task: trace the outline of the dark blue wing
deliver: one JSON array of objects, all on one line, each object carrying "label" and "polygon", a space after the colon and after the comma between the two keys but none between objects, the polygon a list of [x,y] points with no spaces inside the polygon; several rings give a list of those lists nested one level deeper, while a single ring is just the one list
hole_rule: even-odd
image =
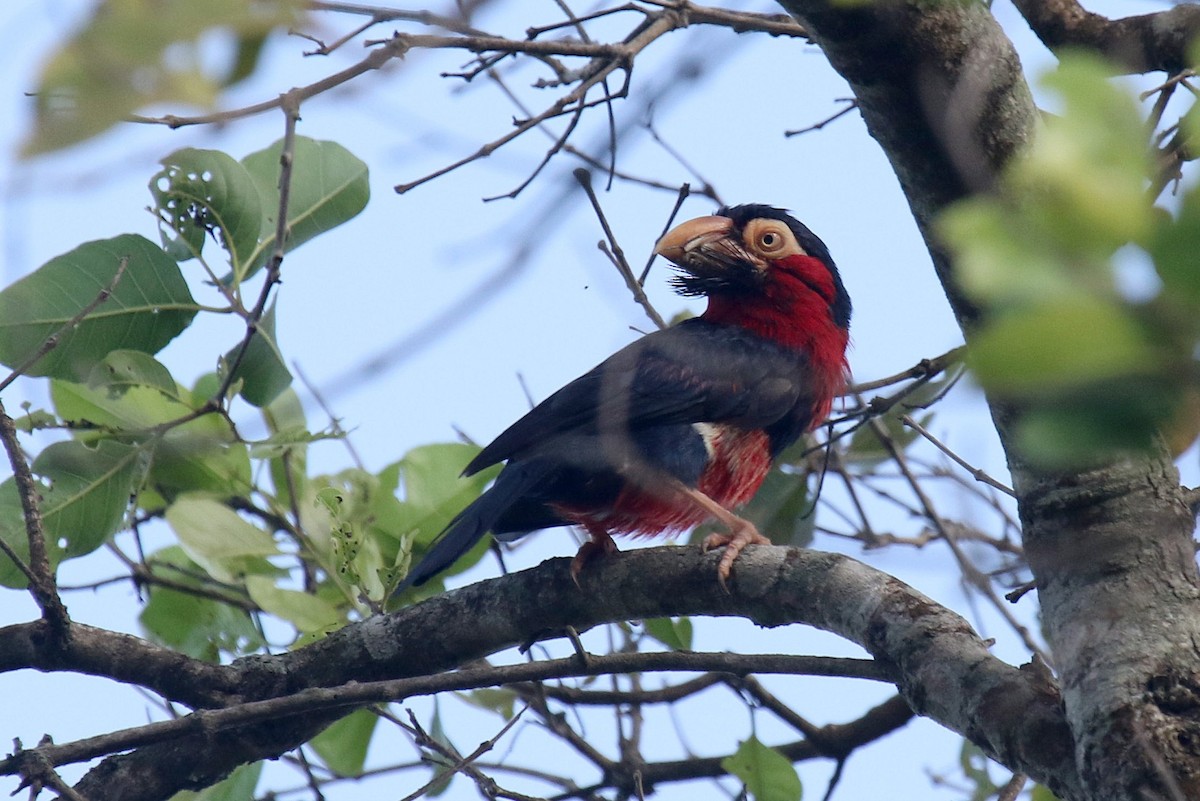
[{"label": "dark blue wing", "polygon": [[[621,350],[589,372],[560,389],[503,432],[468,465],[464,473],[469,475],[495,463],[534,452],[556,437],[573,432],[594,435],[621,435],[657,426],[700,423],[729,423],[750,428],[765,428],[811,409],[809,370],[805,356],[739,328],[716,325],[697,318],[648,335]],[[787,426],[801,432],[807,420],[795,420]]]}]

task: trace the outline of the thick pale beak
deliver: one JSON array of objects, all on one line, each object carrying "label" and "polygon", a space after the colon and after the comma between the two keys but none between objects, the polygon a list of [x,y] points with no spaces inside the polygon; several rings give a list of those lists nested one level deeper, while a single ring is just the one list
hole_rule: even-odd
[{"label": "thick pale beak", "polygon": [[656,245],[655,253],[683,267],[687,256],[697,249],[727,237],[733,226],[733,222],[730,218],[721,216],[706,216],[693,219],[678,225],[662,237]]}]

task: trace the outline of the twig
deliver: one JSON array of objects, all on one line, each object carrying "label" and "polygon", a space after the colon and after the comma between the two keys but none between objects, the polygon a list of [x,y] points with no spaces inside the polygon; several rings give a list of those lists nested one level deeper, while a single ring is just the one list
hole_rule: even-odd
[{"label": "twig", "polygon": [[662,138],[653,125],[652,121],[647,121],[646,128],[652,139],[685,170],[692,175],[696,182],[700,183],[703,188],[700,193],[711,197],[718,203],[724,204],[718,193],[711,183],[701,175],[697,169],[692,166],[690,162],[685,159],[679,151]]},{"label": "twig", "polygon": [[942,442],[908,414],[904,414],[899,417],[902,424],[912,429],[926,439],[972,476],[976,480],[1015,498],[1015,492],[1009,487],[991,476],[984,470],[973,466]]},{"label": "twig", "polygon": [[285,118],[285,131],[280,151],[279,197],[272,255],[268,261],[265,279],[255,305],[246,316],[246,332],[234,356],[226,366],[226,373],[218,390],[210,400],[210,404],[220,404],[234,382],[236,373],[256,334],[273,288],[280,282],[281,265],[285,256],[286,241],[290,232],[288,216],[295,148],[295,130],[298,119],[301,99],[295,89],[281,96],[281,105]]},{"label": "twig", "polygon": [[[70,618],[58,592],[54,572],[49,562],[38,487],[17,438],[17,434],[13,421],[0,401],[0,438],[8,455],[23,512],[29,552],[28,575],[30,582],[30,591],[57,641],[64,642],[69,636]],[[20,560],[13,559],[20,566]]]},{"label": "twig", "polygon": [[923,359],[914,366],[893,375],[872,381],[855,384],[847,389],[844,394],[849,396],[867,392],[898,383],[905,380],[926,378],[930,378],[944,371],[964,358],[966,353],[966,345],[952,349],[936,357]]},{"label": "twig", "polygon": [[[676,200],[659,237],[660,240],[670,229],[684,202],[691,192],[691,188],[689,183],[684,183],[678,188]],[[637,280],[638,286],[644,286],[646,280],[657,255],[652,252],[648,258],[646,264]]]},{"label": "twig", "polygon": [[527,707],[514,714],[495,735],[484,741],[470,754],[464,757],[448,746],[425,732],[411,711],[408,712],[411,724],[410,730],[413,734],[418,746],[434,751],[446,759],[453,760],[453,764],[445,765],[446,773],[438,773],[425,785],[404,798],[403,801],[415,801],[437,784],[447,779],[447,773],[451,775],[461,772],[469,776],[480,788],[483,798],[505,797],[519,801],[538,801],[533,797],[505,790],[502,797],[494,780],[484,774],[473,766],[480,757],[492,750],[503,736],[522,718]]},{"label": "twig", "polygon": [[784,131],[784,136],[789,138],[811,132],[820,130],[833,122],[855,110],[858,106],[857,100],[853,98],[837,98],[834,102],[843,102],[849,105],[816,123],[800,129],[788,130]]},{"label": "twig", "polygon": [[510,192],[484,198],[485,203],[501,199],[515,199],[523,190],[529,186],[557,154],[562,150],[581,119],[585,106],[580,105],[573,113],[564,131],[556,138],[539,163],[525,180]]},{"label": "twig", "polygon": [[342,2],[326,2],[322,0],[310,0],[309,5],[313,10],[369,16],[378,22],[408,21],[467,35],[480,35],[484,32],[472,27],[461,19],[442,15],[426,10],[404,10]]},{"label": "twig", "polygon": [[874,418],[870,422],[871,427],[891,459],[898,467],[918,501],[925,517],[939,533],[941,539],[945,541],[963,573],[964,580],[977,589],[997,610],[1030,651],[1049,663],[1048,657],[1034,640],[1025,626],[1013,616],[1010,610],[997,595],[988,576],[984,574],[967,558],[949,527],[937,511],[931,500],[911,470],[903,451],[897,447],[878,419]]},{"label": "twig", "polygon": [[578,168],[572,173],[587,195],[596,214],[611,248],[611,258],[637,303],[642,306],[647,315],[659,329],[667,328],[667,324],[651,303],[642,286],[634,275],[611,229],[593,188],[589,171],[582,168]]}]

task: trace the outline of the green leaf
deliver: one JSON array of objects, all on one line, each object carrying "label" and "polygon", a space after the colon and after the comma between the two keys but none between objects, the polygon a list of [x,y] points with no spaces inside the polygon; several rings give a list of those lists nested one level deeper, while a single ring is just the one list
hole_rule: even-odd
[{"label": "green leaf", "polygon": [[1080,290],[1079,270],[1064,269],[1057,245],[1039,220],[1026,213],[1015,203],[986,196],[972,198],[953,204],[940,215],[937,221],[938,232],[955,250],[955,269],[965,288],[974,298],[991,303],[1015,303],[1072,297]]},{"label": "green leaf", "polygon": [[1147,374],[1162,365],[1162,359],[1140,324],[1116,303],[1079,297],[1011,312],[995,319],[975,337],[969,358],[976,375],[984,385],[1009,395],[1084,385],[1089,382],[1132,374]]},{"label": "green leaf", "polygon": [[1200,188],[1193,186],[1184,193],[1177,218],[1166,214],[1161,215],[1155,236],[1149,249],[1158,274],[1164,285],[1163,296],[1186,306],[1191,318],[1195,319],[1200,308],[1200,270],[1196,270],[1196,254],[1200,252]]},{"label": "green leaf", "polygon": [[140,351],[124,350],[117,350],[109,353],[92,371],[87,380],[88,387],[104,389],[118,393],[135,385],[155,388],[169,397],[178,397],[178,390],[176,382],[167,368],[151,356]]},{"label": "green leaf", "polygon": [[[223,495],[243,495],[250,487],[250,466],[247,448],[238,441],[228,421],[219,415],[209,414],[171,428],[159,437],[153,432],[156,427],[185,417],[195,410],[195,402],[186,391],[176,387],[172,396],[155,387],[121,384],[90,386],[64,381],[51,381],[51,396],[56,411],[64,420],[91,424],[122,433],[152,449],[151,465],[147,483],[157,490],[171,496],[185,491],[205,491]],[[94,436],[82,430],[81,437]]]},{"label": "green leaf", "polygon": [[[144,457],[139,448],[105,440],[91,448],[76,440],[51,444],[32,462],[31,469],[50,483],[39,489],[47,555],[52,567],[64,559],[85,555],[95,550],[121,527],[130,497],[141,482],[145,469]],[[0,484],[0,537],[28,564],[28,540],[20,498],[13,478]],[[0,585],[23,588],[27,583],[24,575],[6,555],[0,555]]]},{"label": "green leaf", "polygon": [[19,431],[26,433],[30,433],[35,430],[57,427],[59,423],[58,417],[44,410],[33,410],[26,414],[14,419],[14,427]]},{"label": "green leaf", "polygon": [[112,283],[122,259],[127,259],[125,271],[107,299],[70,330],[63,332],[57,346],[26,371],[30,375],[80,380],[86,378],[97,363],[113,350],[126,349],[155,354],[187,326],[198,309],[176,264],[146,238],[128,234],[105,240],[89,242],[56,258],[0,292],[0,362],[14,368],[33,355],[44,343],[90,304]]},{"label": "green leaf", "polygon": [[[152,587],[150,599],[138,619],[150,640],[195,658],[217,663],[222,653],[238,655],[255,651],[264,644],[251,616],[240,607],[208,597],[172,589]],[[180,547],[170,547],[153,554],[149,562],[152,570],[168,576],[173,580],[199,588],[214,589],[194,578],[201,571],[199,566],[188,558]]]},{"label": "green leaf", "polygon": [[517,697],[515,691],[502,688],[483,688],[466,692],[457,693],[458,697],[476,707],[496,713],[506,720],[511,720],[514,714],[514,708]]},{"label": "green leaf", "polygon": [[741,780],[755,801],[799,801],[802,796],[802,786],[793,764],[777,751],[764,745],[756,737],[752,736],[742,743],[734,754],[722,760],[721,764],[724,769]]},{"label": "green leaf", "polygon": [[[285,251],[290,251],[316,236],[349,220],[362,211],[369,198],[368,169],[364,163],[339,144],[296,136],[295,140],[288,210]],[[264,266],[275,245],[275,233],[279,202],[280,157],[283,144],[282,139],[266,149],[247,156],[242,162],[254,180],[260,193],[264,219],[257,251],[236,275],[238,279],[245,279]]]},{"label": "green leaf", "polygon": [[178,537],[185,552],[211,575],[223,581],[231,581],[250,572],[262,572],[254,568],[255,557],[273,556],[279,552],[273,536],[246,521],[228,507],[210,498],[194,496],[181,496],[167,508],[165,515],[167,521]]},{"label": "green leaf", "polygon": [[368,748],[379,717],[368,710],[359,709],[333,723],[309,742],[326,766],[338,776],[355,777],[362,774]]},{"label": "green leaf", "polygon": [[235,381],[241,381],[240,395],[249,403],[260,408],[270,403],[291,384],[292,378],[277,345],[275,330],[275,306],[273,302],[263,315],[257,326],[254,334],[240,360],[236,360],[241,347],[240,343],[227,353],[224,358],[225,364],[236,364],[233,370]]},{"label": "green leaf", "polygon": [[184,0],[123,0],[100,4],[81,29],[46,60],[35,93],[36,111],[34,127],[20,146],[23,157],[72,145],[105,131],[145,105],[168,102],[212,107],[222,84],[238,73],[244,56],[238,52],[210,46],[210,31],[261,36],[276,28],[299,24],[302,0],[267,0],[251,3],[240,0],[208,0],[202,4]]},{"label": "green leaf", "polygon": [[767,475],[755,496],[746,504],[743,516],[753,522],[761,533],[776,544],[806,547],[812,542],[815,522],[815,508],[809,498],[807,473],[794,473],[774,468]]},{"label": "green leaf", "polygon": [[237,270],[243,267],[255,252],[264,217],[261,200],[254,181],[242,164],[221,151],[186,148],[174,152],[162,160],[163,168],[148,184],[161,222],[160,227],[164,247],[182,260],[200,255],[209,232],[219,236],[220,245],[228,252],[231,267]]},{"label": "green leaf", "polygon": [[656,618],[644,620],[643,624],[647,633],[656,640],[673,650],[684,651],[691,650],[693,639],[693,626],[690,618],[686,617],[678,618]]},{"label": "green leaf", "polygon": [[1060,801],[1056,795],[1046,787],[1040,784],[1036,784],[1032,789],[1030,795],[1030,801]]},{"label": "green leaf", "polygon": [[[479,450],[477,446],[455,443],[448,443],[418,447],[408,452],[403,459],[381,472],[381,479],[390,474],[403,485],[404,501],[397,504],[390,504],[379,520],[388,526],[380,530],[396,540],[411,534],[414,560],[419,559],[437,536],[466,505],[478,497],[484,488],[494,477],[499,468],[492,468],[466,478],[460,477],[461,470]],[[442,575],[447,576],[462,572],[480,560],[491,544],[484,538]]]},{"label": "green leaf", "polygon": [[199,792],[181,791],[172,796],[170,801],[253,801],[263,765],[262,761],[250,764],[240,765],[225,779]]},{"label": "green leaf", "polygon": [[172,796],[170,801],[253,801],[263,765],[262,761],[254,763],[240,765],[225,779],[199,792],[181,791]]},{"label": "green leaf", "polygon": [[1078,51],[1060,53],[1058,68],[1045,76],[1041,82],[1062,99],[1061,114],[1046,117],[1027,155],[1014,161],[1008,180],[1029,193],[1025,201],[1038,205],[1038,215],[1060,241],[1080,253],[1092,252],[1104,255],[1129,242],[1142,240],[1151,230],[1153,219],[1144,187],[1151,168],[1149,134],[1135,92],[1115,82],[1113,67],[1097,55]]},{"label": "green leaf", "polygon": [[1077,392],[1056,396],[1037,404],[1019,419],[1017,444],[1032,463],[1060,469],[1085,466],[1135,451],[1146,451],[1156,446],[1156,435],[1169,420],[1178,400],[1177,388],[1166,386],[1159,380],[1119,379],[1090,385]]},{"label": "green leaf", "polygon": [[94,551],[121,527],[130,498],[142,481],[146,467],[145,455],[140,448],[111,441],[100,441],[92,448],[76,440],[50,444],[31,464],[32,471],[50,483],[42,495],[41,511],[46,538],[62,550],[63,558],[77,557]]},{"label": "green leaf", "polygon": [[[27,567],[29,563],[29,553],[28,540],[23,509],[15,481],[12,477],[0,483],[0,537]],[[22,589],[29,585],[26,576],[9,557],[6,553],[0,552],[0,585],[11,588]],[[55,542],[47,542],[46,546],[49,558],[55,563],[59,558],[59,550]]]},{"label": "green leaf", "polygon": [[969,801],[988,801],[1000,788],[991,779],[988,769],[991,762],[979,747],[964,738],[963,745],[960,751],[960,763],[965,779],[974,785]]},{"label": "green leaf", "polygon": [[269,460],[268,465],[277,503],[283,508],[300,507],[300,498],[305,498],[309,491],[307,468],[307,444],[327,435],[313,435],[308,432],[303,406],[294,390],[289,388],[281,393],[269,404],[260,411],[271,435],[264,440],[255,443],[251,448],[253,458]]},{"label": "green leaf", "polygon": [[265,611],[291,623],[302,633],[328,633],[337,629],[345,622],[343,616],[332,604],[313,594],[280,588],[273,579],[263,576],[247,576],[246,587],[253,602]]}]

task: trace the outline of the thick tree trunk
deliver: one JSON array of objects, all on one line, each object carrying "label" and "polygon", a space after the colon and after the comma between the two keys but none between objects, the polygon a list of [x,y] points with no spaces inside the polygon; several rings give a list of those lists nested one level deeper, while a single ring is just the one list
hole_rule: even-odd
[{"label": "thick tree trunk", "polygon": [[[1006,448],[1018,496],[1026,552],[1037,582],[1043,620],[1075,745],[1076,762],[1083,786],[1079,799],[1200,799],[1200,585],[1191,536],[1195,521],[1182,496],[1178,476],[1165,452],[1120,462],[1089,471],[1052,473],[1034,471],[1014,449],[1010,435],[1016,411],[994,408],[993,415]],[[783,0],[782,4],[806,25],[833,65],[851,84],[868,128],[892,162],[968,343],[981,312],[960,291],[952,262],[933,232],[933,222],[947,205],[970,194],[990,189],[1001,167],[1030,140],[1036,113],[1012,45],[982,4],[882,3],[851,9],[813,0]]]}]

